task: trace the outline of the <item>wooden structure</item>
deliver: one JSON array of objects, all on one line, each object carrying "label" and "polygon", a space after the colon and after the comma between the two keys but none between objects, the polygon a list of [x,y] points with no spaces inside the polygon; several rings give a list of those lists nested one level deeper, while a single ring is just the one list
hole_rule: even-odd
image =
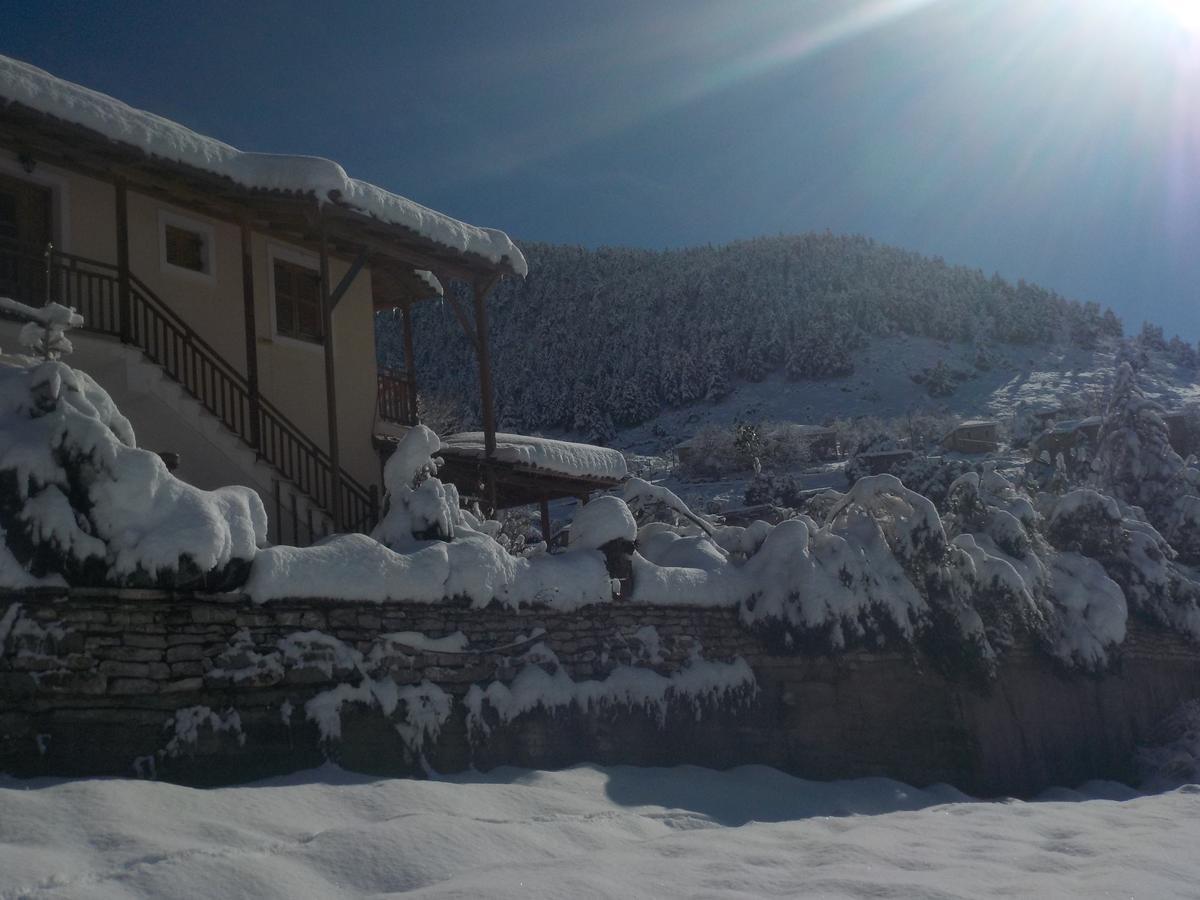
[{"label": "wooden structure", "polygon": [[972,420],[960,423],[950,430],[942,439],[942,446],[948,450],[968,454],[978,454],[994,452],[999,449],[999,423],[991,420]]},{"label": "wooden structure", "polygon": [[1036,460],[1045,453],[1051,462],[1061,453],[1069,453],[1080,447],[1094,446],[1098,441],[1102,420],[1098,415],[1081,420],[1070,420],[1058,423],[1040,435],[1036,436],[1031,443],[1031,458]]}]

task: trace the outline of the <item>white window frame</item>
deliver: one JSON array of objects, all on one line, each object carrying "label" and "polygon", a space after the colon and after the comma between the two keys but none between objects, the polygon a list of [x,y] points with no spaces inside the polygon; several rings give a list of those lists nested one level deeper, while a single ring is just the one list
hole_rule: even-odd
[{"label": "white window frame", "polygon": [[[215,230],[210,223],[179,214],[161,207],[158,211],[158,219],[161,271],[165,274],[177,275],[201,281],[207,284],[215,284],[216,276]],[[168,225],[200,234],[204,240],[203,255],[205,267],[202,272],[176,265],[168,261],[167,254],[166,229]]]},{"label": "white window frame", "polygon": [[299,348],[324,355],[324,341],[330,340],[331,334],[326,334],[321,342],[313,342],[282,334],[278,331],[275,274],[275,260],[280,260],[309,269],[320,276],[320,261],[318,256],[293,246],[270,241],[267,248],[268,266],[269,306],[272,340],[286,346]]}]

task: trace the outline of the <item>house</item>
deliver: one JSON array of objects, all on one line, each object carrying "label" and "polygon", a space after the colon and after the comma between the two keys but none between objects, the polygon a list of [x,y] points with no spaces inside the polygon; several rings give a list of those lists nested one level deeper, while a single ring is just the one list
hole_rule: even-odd
[{"label": "house", "polygon": [[[401,310],[407,360],[413,360],[412,304],[443,295],[477,353],[482,401],[482,455],[469,463],[495,504],[498,485],[515,467],[527,502],[582,490],[581,485],[542,484],[518,463],[490,466],[497,448],[491,386],[486,297],[501,277],[526,275],[524,256],[503,232],[471,226],[348,175],[332,160],[248,153],[14,59],[0,57],[0,294],[35,305],[51,298],[77,308],[86,319],[73,360],[100,381],[132,420],[142,446],[178,454],[177,475],[204,488],[239,482],[257,488],[269,510],[272,540],[303,543],[331,530],[367,530],[379,515],[382,447],[394,446],[397,430],[416,424],[416,374],[376,369],[374,322],[376,310]],[[0,323],[0,348],[14,349],[19,323]]]},{"label": "house", "polygon": [[989,420],[969,420],[957,425],[944,435],[941,442],[944,448],[950,451],[968,454],[977,454],[993,452],[999,448],[999,423]]},{"label": "house", "polygon": [[895,468],[903,465],[914,459],[915,455],[911,449],[900,448],[864,452],[857,454],[851,461],[856,461],[859,466],[865,470],[867,474],[874,475],[889,473]]},{"label": "house", "polygon": [[1031,445],[1031,457],[1036,460],[1044,453],[1051,462],[1060,453],[1067,453],[1079,447],[1092,447],[1098,442],[1100,429],[1104,420],[1099,416],[1094,416],[1079,420],[1070,420],[1057,423],[1041,434],[1035,437]]}]

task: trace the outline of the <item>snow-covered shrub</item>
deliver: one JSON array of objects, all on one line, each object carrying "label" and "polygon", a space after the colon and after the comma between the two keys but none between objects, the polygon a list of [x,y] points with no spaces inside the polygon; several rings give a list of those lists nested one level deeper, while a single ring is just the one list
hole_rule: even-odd
[{"label": "snow-covered shrub", "polygon": [[756,472],[790,468],[808,461],[812,458],[811,438],[802,427],[789,423],[742,423],[731,426],[706,425],[679,451],[680,469],[685,477],[697,479],[712,478],[752,470]]},{"label": "snow-covered shrub", "polygon": [[568,545],[577,549],[599,549],[614,542],[633,542],[637,535],[637,524],[628,506],[620,499],[614,496],[601,496],[584,505],[577,511],[570,527]]},{"label": "snow-covered shrub", "polygon": [[[872,454],[889,452],[903,449],[900,438],[892,431],[877,431],[862,437],[853,445],[846,462],[845,471],[847,481],[851,484],[872,474],[872,465],[866,458]],[[905,461],[897,460],[895,464],[897,468]]]},{"label": "snow-covered shrub", "polygon": [[915,457],[900,464],[894,471],[906,487],[930,499],[939,510],[943,510],[950,486],[962,475],[976,468],[976,464],[969,461],[950,457]]},{"label": "snow-covered shrub", "polygon": [[0,297],[0,309],[28,320],[19,333],[19,345],[45,360],[57,359],[73,351],[72,344],[66,336],[66,330],[83,325],[83,318],[73,309],[54,302],[35,308],[6,297]]},{"label": "snow-covered shrub", "polygon": [[776,474],[760,472],[756,474],[747,487],[743,498],[745,503],[750,506],[769,505],[785,508],[801,507],[803,501],[801,494],[805,489],[801,481],[791,474]]},{"label": "snow-covered shrub", "polygon": [[229,487],[206,492],[173,477],[157,454],[137,448],[132,428],[105,391],[86,374],[60,362],[10,356],[0,358],[0,522],[9,552],[34,576],[60,575],[71,585],[108,585],[183,588],[227,588],[241,583],[258,547],[266,541],[267,515],[259,497],[249,488]]},{"label": "snow-covered shrub", "polygon": [[291,597],[335,597],[379,601],[392,600],[432,603],[453,600],[479,607],[497,603],[507,606],[544,605],[566,611],[591,604],[609,602],[614,594],[604,555],[596,550],[583,547],[552,556],[542,546],[514,556],[499,540],[500,522],[484,521],[461,507],[456,488],[437,479],[439,437],[425,426],[415,426],[405,434],[384,469],[386,493],[383,517],[371,535],[338,535],[310,548],[274,547],[258,553],[246,591],[258,602]]},{"label": "snow-covered shrub", "polygon": [[930,397],[939,398],[951,396],[956,390],[958,385],[971,377],[971,373],[961,370],[952,368],[946,364],[944,360],[939,360],[934,366],[925,368],[909,377],[914,383],[924,386]]}]

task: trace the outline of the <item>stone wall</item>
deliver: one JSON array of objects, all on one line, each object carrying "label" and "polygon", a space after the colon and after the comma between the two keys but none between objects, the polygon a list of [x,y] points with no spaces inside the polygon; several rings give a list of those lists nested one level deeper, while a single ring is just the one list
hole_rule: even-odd
[{"label": "stone wall", "polygon": [[[353,770],[397,774],[512,765],[546,768],[587,761],[606,764],[730,766],[758,762],[817,779],[886,775],[919,785],[943,781],[977,794],[1029,794],[1051,785],[1073,785],[1090,778],[1132,778],[1132,748],[1151,737],[1156,724],[1183,701],[1200,696],[1200,650],[1179,636],[1135,622],[1110,671],[1097,677],[1066,672],[1032,646],[1008,651],[995,681],[984,685],[945,675],[915,652],[850,652],[835,656],[785,654],[741,626],[735,611],[608,605],[572,613],[337,601],[296,601],[257,606],[239,595],[172,596],[146,591],[0,594],[0,771],[20,775],[151,775],[191,783],[227,783],[315,766],[328,757]],[[688,692],[685,679],[671,681],[662,704],[595,699],[638,667],[669,677],[697,671],[698,659],[728,663],[741,657],[751,666],[755,688]],[[514,689],[531,675],[559,673],[555,685],[595,702],[532,708],[503,721],[489,702],[469,707],[490,684]],[[469,641],[465,650],[425,649],[409,632],[438,638],[461,631]]]}]

